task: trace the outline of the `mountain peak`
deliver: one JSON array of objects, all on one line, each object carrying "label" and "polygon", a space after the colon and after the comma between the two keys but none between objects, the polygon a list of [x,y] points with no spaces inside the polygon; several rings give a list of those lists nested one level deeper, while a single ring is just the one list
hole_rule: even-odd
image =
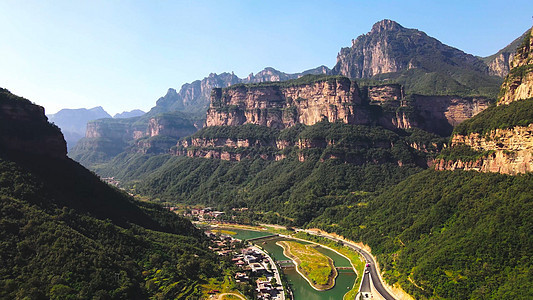
[{"label": "mountain peak", "polygon": [[384,19],[374,24],[370,33],[380,33],[384,31],[397,31],[404,28],[398,23],[394,21],[388,19]]}]

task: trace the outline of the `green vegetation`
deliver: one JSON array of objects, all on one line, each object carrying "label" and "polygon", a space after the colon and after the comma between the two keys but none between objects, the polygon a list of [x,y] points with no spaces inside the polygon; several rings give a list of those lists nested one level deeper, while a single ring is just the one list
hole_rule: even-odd
[{"label": "green vegetation", "polygon": [[442,151],[437,157],[439,159],[443,159],[447,161],[456,161],[460,160],[463,162],[471,161],[475,161],[483,157],[486,157],[494,151],[477,151],[470,147],[464,144],[460,144],[455,146],[444,149]]},{"label": "green vegetation", "polygon": [[[533,226],[532,212],[533,174],[513,176],[489,173],[454,171],[438,172],[428,170],[415,175],[378,195],[366,195],[359,200],[360,205],[353,205],[348,216],[335,219],[335,214],[326,212],[324,218],[317,218],[312,225],[340,234],[352,240],[363,241],[371,247],[373,254],[377,256],[387,281],[392,284],[399,282],[403,288],[417,299],[439,298],[446,299],[499,299],[503,298],[522,299],[532,298],[533,263],[531,256],[533,245],[530,238]],[[335,210],[343,211],[347,208],[340,207]]]},{"label": "green vegetation", "polygon": [[243,83],[231,85],[231,86],[224,89],[228,89],[254,88],[266,87],[264,86],[273,87],[280,87],[278,88],[292,87],[313,84],[319,82],[326,82],[330,83],[341,82],[349,86],[351,83],[350,79],[343,76],[337,75],[318,75],[308,74],[296,79],[284,81],[270,82],[266,82],[247,84],[243,84]]},{"label": "green vegetation", "polygon": [[236,140],[239,139],[244,140],[268,142],[274,140],[279,133],[279,130],[265,126],[261,126],[253,124],[247,124],[240,126],[214,126],[206,127],[202,129],[186,139],[190,140],[196,138],[210,139],[221,138],[228,138]]},{"label": "green vegetation", "polygon": [[214,229],[212,230],[211,231],[211,232],[216,233],[230,235],[234,235],[238,234],[236,232],[222,229]]},{"label": "green vegetation", "polygon": [[335,278],[337,273],[334,265],[332,259],[316,250],[314,245],[306,245],[293,241],[278,241],[276,244],[281,246],[284,250],[284,254],[296,262],[297,266],[300,271],[310,282],[315,288],[322,290],[328,289],[334,287]]},{"label": "green vegetation", "polygon": [[533,122],[533,98],[513,102],[508,105],[491,106],[474,117],[463,122],[454,128],[454,134],[467,135],[471,133],[478,133],[484,135],[495,129],[505,129],[512,128],[516,126],[527,126]]},{"label": "green vegetation", "polygon": [[458,67],[451,67],[436,71],[428,71],[424,69],[418,68],[403,71],[395,73],[389,73],[377,75],[370,78],[374,82],[380,82],[395,83],[403,85],[407,94],[434,95],[454,95],[463,97],[482,96],[492,99],[496,99],[502,79],[495,76],[489,76],[475,71],[471,71]]},{"label": "green vegetation", "polygon": [[[195,115],[178,112],[172,112],[172,113],[146,114],[140,117],[120,119],[115,119],[109,118],[92,121],[96,130],[100,136],[91,138],[82,138],[69,153],[70,157],[92,169],[97,169],[98,165],[109,161],[118,155],[126,151],[136,147],[135,143],[148,148],[143,150],[148,153],[166,153],[170,147],[174,145],[179,138],[189,135],[197,131],[194,125],[196,122],[200,122],[201,118]],[[152,137],[147,137],[136,140],[133,139],[133,132],[136,131],[146,133],[150,119],[155,120],[164,127],[163,131],[160,135]],[[164,129],[172,129],[165,132]]]},{"label": "green vegetation", "polygon": [[349,259],[352,265],[357,273],[357,278],[355,281],[352,289],[344,295],[343,299],[355,299],[355,297],[358,292],[359,287],[363,277],[363,273],[365,268],[365,261],[359,253],[352,249],[341,244],[326,238],[313,235],[303,232],[297,232],[294,236],[298,238],[306,240],[315,242],[333,249],[340,253]]},{"label": "green vegetation", "polygon": [[201,292],[198,284],[209,278],[218,276],[219,266],[213,254],[206,250],[207,240],[188,222],[156,205],[134,202],[122,193],[109,187],[71,161],[49,159],[45,162],[24,157],[23,164],[0,159],[0,242],[0,298],[52,298],[56,299],[93,298],[134,299],[157,297],[167,299],[193,297]]},{"label": "green vegetation", "polygon": [[[335,123],[323,122],[310,127],[300,127],[280,132],[294,139],[307,139],[311,142],[324,145],[325,148],[307,149],[287,149],[287,158],[279,161],[268,161],[254,157],[236,162],[161,155],[148,157],[135,154],[122,154],[109,164],[103,165],[97,171],[103,176],[114,176],[135,194],[150,196],[154,200],[167,203],[200,203],[227,211],[230,216],[234,213],[228,210],[234,207],[248,207],[250,211],[237,215],[238,220],[249,222],[258,221],[269,223],[301,225],[322,214],[327,207],[351,202],[352,192],[361,191],[375,191],[399,182],[408,176],[420,171],[417,162],[430,154],[416,151],[406,145],[415,141],[422,142],[431,142],[435,136],[422,134],[416,131],[404,132],[405,136],[384,129]],[[305,162],[299,161],[298,155],[304,155]],[[398,166],[398,161],[402,161],[403,167]],[[291,130],[295,132],[287,134]]]},{"label": "green vegetation", "polygon": [[[64,156],[59,129],[47,123],[42,110],[28,101],[1,90],[0,97],[4,111],[17,111],[22,118],[12,118],[10,123],[0,117],[0,139],[19,143],[28,146],[28,151],[21,151],[10,143],[0,143],[0,299],[197,299],[201,294],[201,284],[212,278],[217,278],[228,267],[217,260],[216,255],[208,250],[209,240],[187,220],[176,215],[156,204],[135,201],[125,193],[109,186],[79,164]],[[30,147],[43,147],[36,150]]]}]

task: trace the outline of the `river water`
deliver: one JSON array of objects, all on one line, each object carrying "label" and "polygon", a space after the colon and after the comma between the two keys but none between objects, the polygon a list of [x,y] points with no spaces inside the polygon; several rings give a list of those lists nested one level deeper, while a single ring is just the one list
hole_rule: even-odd
[{"label": "river water", "polygon": [[[353,270],[338,270],[339,274],[336,279],[335,287],[327,291],[318,291],[312,288],[306,280],[296,272],[295,268],[286,268],[282,270],[286,276],[294,295],[295,300],[339,300],[343,299],[344,294],[350,290],[355,282],[356,276]],[[274,243],[284,239],[276,238],[264,242],[260,240],[257,244],[269,252],[273,259],[277,261],[284,260],[290,260],[283,253],[283,249]],[[317,250],[333,259],[336,267],[351,267],[350,263],[347,259],[328,249],[318,246]],[[271,235],[271,233],[258,231],[248,230],[229,228],[228,230],[238,233],[234,237],[241,240]]]}]

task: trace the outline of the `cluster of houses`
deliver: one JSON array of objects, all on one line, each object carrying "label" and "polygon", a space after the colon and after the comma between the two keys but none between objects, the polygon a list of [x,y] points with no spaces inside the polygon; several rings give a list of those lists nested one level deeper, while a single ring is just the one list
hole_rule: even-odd
[{"label": "cluster of houses", "polygon": [[279,282],[276,281],[273,268],[277,268],[271,264],[271,262],[264,252],[255,247],[250,247],[241,249],[241,253],[234,253],[231,260],[244,271],[234,275],[237,282],[249,281],[249,277],[246,271],[250,272],[259,277],[256,281],[256,290],[258,294],[258,299],[270,300],[271,299],[282,299],[283,289]]},{"label": "cluster of houses", "polygon": [[199,221],[214,220],[225,214],[224,212],[220,211],[214,211],[212,208],[208,207],[207,208],[197,209],[192,209],[184,214],[184,216],[189,217],[193,219],[197,219]]},{"label": "cluster of houses", "polygon": [[210,249],[216,251],[218,255],[231,257],[232,262],[239,267],[242,271],[235,274],[235,279],[237,283],[251,283],[252,278],[257,278],[255,282],[258,299],[265,300],[280,300],[284,299],[283,287],[275,278],[275,271],[276,266],[272,265],[273,261],[269,260],[268,256],[262,251],[256,247],[249,247],[237,250],[235,246],[240,241],[229,236],[223,235],[218,235],[208,232],[208,236],[214,240],[216,246]]},{"label": "cluster of houses", "polygon": [[112,185],[118,187],[118,186],[120,183],[120,181],[115,179],[114,177],[104,177],[106,178],[102,178],[100,179],[110,185]]}]

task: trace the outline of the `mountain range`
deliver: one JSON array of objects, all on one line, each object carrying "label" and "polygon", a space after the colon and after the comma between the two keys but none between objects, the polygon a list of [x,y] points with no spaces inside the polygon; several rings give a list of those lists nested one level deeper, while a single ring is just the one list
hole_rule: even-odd
[{"label": "mountain range", "polygon": [[[226,212],[218,220],[246,224],[266,223],[320,229],[363,244],[377,259],[382,277],[389,285],[418,299],[529,299],[533,297],[532,220],[533,168],[533,37],[530,29],[518,43],[516,50],[505,49],[490,58],[481,59],[445,45],[417,30],[407,29],[388,19],[376,23],[370,32],[354,40],[351,47],[341,49],[336,66],[332,70],[322,67],[303,73],[288,75],[270,68],[242,80],[229,73],[211,76],[165,95],[149,113],[129,118],[105,118],[88,122],[86,134],[69,155],[91,168],[91,172],[67,156],[67,144],[57,125],[49,123],[43,108],[0,88],[0,299],[61,299],[197,299],[208,295],[204,283],[233,280],[234,270],[209,250],[210,242],[189,221],[163,208],[170,206],[207,206]],[[98,177],[112,177],[121,190],[105,184]],[[505,72],[505,56],[509,61],[509,71]],[[130,194],[149,201],[136,201]]]},{"label": "mountain range", "polygon": [[[239,78],[232,73],[212,74],[205,78],[183,85],[178,92],[172,88],[167,91],[166,95],[158,99],[156,105],[144,116],[139,119],[129,118],[129,126],[124,125],[127,121],[106,121],[111,125],[101,126],[96,124],[88,126],[89,130],[79,146],[70,151],[71,156],[87,166],[107,161],[123,150],[147,152],[168,152],[169,148],[183,135],[154,136],[149,128],[150,121],[153,117],[152,126],[158,127],[157,114],[174,114],[174,118],[189,119],[197,129],[204,127],[205,112],[208,108],[212,89],[228,87],[232,85],[292,80],[307,75],[342,75],[356,80],[364,93],[366,85],[377,86],[384,84],[400,84],[405,96],[415,95],[457,97],[464,99],[479,98],[496,99],[502,79],[491,74],[488,65],[492,64],[494,68],[505,69],[505,63],[495,56],[484,59],[467,54],[462,51],[446,45],[418,30],[405,28],[392,20],[384,20],[375,24],[370,32],[352,41],[352,47],[341,49],[337,58],[337,63],[332,70],[324,66],[294,74],[284,73],[268,67],[256,74],[251,74],[246,78]],[[94,133],[94,128],[123,128],[121,132],[102,130]],[[106,145],[119,145],[115,147],[106,149]],[[451,127],[442,132],[451,133]],[[508,46],[504,52],[511,53]],[[175,115],[183,111],[186,115]],[[170,130],[176,133],[182,130]],[[152,138],[158,141],[151,142]]]},{"label": "mountain range", "polygon": [[[89,109],[82,108],[78,109],[63,109],[54,114],[47,114],[49,121],[57,125],[61,130],[65,138],[69,152],[74,147],[79,140],[85,136],[87,123],[90,121],[105,118],[111,118],[111,116],[100,106]],[[143,115],[145,113],[140,110],[134,110],[115,114],[112,118],[129,118]]]},{"label": "mountain range", "polygon": [[[533,158],[532,140],[533,112],[533,39],[528,31],[516,50],[495,102],[482,97],[408,94],[408,89],[400,84],[354,80],[341,76],[306,76],[290,81],[235,85],[213,89],[205,127],[192,135],[178,140],[168,153],[153,154],[125,151],[92,169],[105,176],[116,176],[127,191],[170,205],[177,203],[215,207],[226,212],[225,220],[242,223],[270,223],[321,229],[366,244],[377,257],[385,281],[418,299],[498,299],[502,298],[527,299],[533,297],[529,287],[532,283],[531,205]],[[434,128],[452,128],[446,132],[437,132]],[[467,60],[475,61],[475,57],[465,56]],[[467,72],[474,72],[475,62]],[[491,72],[486,68],[479,74]]]}]

